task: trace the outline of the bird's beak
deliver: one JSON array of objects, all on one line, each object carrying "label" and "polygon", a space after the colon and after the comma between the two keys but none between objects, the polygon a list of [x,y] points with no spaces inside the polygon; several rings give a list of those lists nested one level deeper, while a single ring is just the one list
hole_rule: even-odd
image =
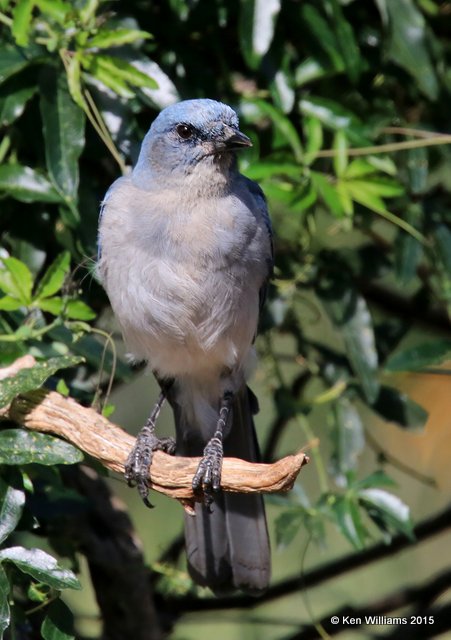
[{"label": "bird's beak", "polygon": [[253,146],[251,140],[244,134],[238,130],[232,128],[227,125],[225,125],[220,138],[215,142],[215,146],[218,152],[229,151],[233,151]]}]

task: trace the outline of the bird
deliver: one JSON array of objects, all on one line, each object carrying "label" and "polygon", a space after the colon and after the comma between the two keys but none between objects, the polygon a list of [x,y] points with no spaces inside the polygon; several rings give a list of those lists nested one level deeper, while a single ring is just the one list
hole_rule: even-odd
[{"label": "bird", "polygon": [[[126,480],[137,487],[147,505],[149,468],[153,451],[160,449],[177,455],[202,457],[193,479],[193,489],[204,497],[195,503],[195,516],[185,514],[185,541],[188,569],[194,581],[218,594],[239,590],[257,595],[268,587],[271,569],[269,537],[262,495],[222,492],[220,488],[222,460],[225,455],[258,462],[259,454],[253,418],[259,402],[246,384],[256,365],[255,341],[259,316],[273,268],[272,230],[266,199],[260,186],[239,172],[236,153],[253,145],[240,128],[236,111],[226,104],[207,98],[180,101],[160,111],[144,138],[136,165],[128,175],[118,178],[108,190],[101,206],[98,236],[99,245],[98,272],[130,353],[136,361],[147,361],[161,387],[160,396],[126,462]],[[166,398],[174,411],[176,439],[156,437],[155,421]]]}]

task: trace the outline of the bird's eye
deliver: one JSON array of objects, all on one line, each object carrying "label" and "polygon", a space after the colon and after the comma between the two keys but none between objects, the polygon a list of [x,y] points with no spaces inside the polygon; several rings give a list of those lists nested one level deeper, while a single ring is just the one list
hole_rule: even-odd
[{"label": "bird's eye", "polygon": [[188,125],[184,124],[181,124],[177,125],[176,130],[177,134],[183,139],[189,139],[193,134],[194,133],[193,128]]}]

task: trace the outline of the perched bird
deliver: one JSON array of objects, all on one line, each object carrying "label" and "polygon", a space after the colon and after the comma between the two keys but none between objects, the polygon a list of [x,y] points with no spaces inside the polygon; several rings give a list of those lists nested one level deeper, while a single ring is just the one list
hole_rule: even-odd
[{"label": "perched bird", "polygon": [[[205,495],[204,503],[196,503],[196,516],[185,515],[185,531],[188,568],[193,579],[217,592],[239,589],[257,593],[267,587],[270,575],[270,550],[262,496],[220,492],[220,479],[223,454],[256,462],[258,451],[252,415],[257,409],[257,401],[246,385],[255,360],[253,344],[266,285],[272,270],[271,228],[265,198],[259,186],[238,172],[235,152],[252,144],[240,130],[237,115],[229,106],[207,98],[180,102],[162,110],[145,136],[137,163],[130,175],[118,179],[105,195],[99,226],[99,274],[129,349],[136,359],[148,361],[163,391],[126,464],[126,478],[137,486],[146,501],[147,479],[153,450],[162,449],[185,456],[202,456],[192,487]],[[177,440],[156,438],[155,421],[166,396],[174,410]]]}]

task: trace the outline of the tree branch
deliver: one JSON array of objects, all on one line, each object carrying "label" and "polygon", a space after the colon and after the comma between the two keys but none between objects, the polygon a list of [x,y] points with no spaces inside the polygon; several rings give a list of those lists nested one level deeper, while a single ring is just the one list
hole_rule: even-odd
[{"label": "tree branch", "polygon": [[[310,624],[306,626],[301,630],[286,638],[286,640],[314,640],[318,638],[317,626],[321,625],[329,636],[338,635],[345,630],[349,633],[360,630],[367,625],[363,622],[370,617],[386,617],[390,613],[409,606],[415,607],[395,617],[405,617],[409,621],[412,616],[427,616],[426,612],[433,602],[451,586],[451,571],[447,570],[420,586],[408,587],[392,593],[377,600],[358,607],[348,606],[328,614],[316,625]],[[362,624],[355,624],[351,625],[345,620],[348,618],[362,619]],[[333,617],[340,621],[335,624],[330,623]],[[437,631],[435,625],[431,625],[434,635]],[[423,623],[420,627],[425,634],[425,627]],[[408,635],[399,637],[413,638],[413,635]],[[412,631],[413,625],[408,624],[408,628]],[[398,637],[395,632],[393,637]]]},{"label": "tree branch", "polygon": [[[135,438],[90,408],[83,407],[74,400],[45,389],[40,389],[19,395],[9,406],[0,409],[0,419],[8,419],[31,430],[46,432],[62,437],[102,463],[106,468],[123,474],[125,461],[135,442]],[[301,468],[310,459],[302,452],[284,458],[272,464],[257,464],[234,458],[224,458],[221,484],[224,491],[249,493],[272,493],[290,490]],[[192,480],[201,458],[174,457],[157,450],[153,457],[149,487],[172,498],[180,499],[188,510],[194,501],[201,499],[192,491]]]},{"label": "tree branch", "polygon": [[243,608],[248,609],[290,594],[301,589],[305,589],[315,587],[324,582],[395,554],[406,549],[411,548],[429,538],[451,528],[451,505],[436,515],[424,520],[414,528],[415,542],[413,542],[401,533],[393,538],[391,544],[380,543],[358,553],[352,553],[315,568],[303,574],[300,573],[272,585],[257,599],[249,595],[233,595],[220,598],[206,598],[200,599],[189,596],[168,599],[168,605],[172,612],[183,613],[196,611],[215,610],[221,610],[235,608]]}]

